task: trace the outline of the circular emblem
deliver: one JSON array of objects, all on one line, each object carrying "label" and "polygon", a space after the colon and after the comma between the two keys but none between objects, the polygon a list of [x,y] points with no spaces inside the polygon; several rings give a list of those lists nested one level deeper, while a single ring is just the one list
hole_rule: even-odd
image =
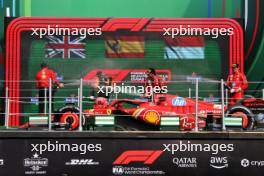
[{"label": "circular emblem", "polygon": [[248,159],[242,159],[241,162],[241,166],[246,167],[248,167],[250,163]]},{"label": "circular emblem", "polygon": [[155,111],[147,111],[144,115],[144,120],[149,123],[152,124],[157,124],[159,122],[160,118],[159,114]]}]

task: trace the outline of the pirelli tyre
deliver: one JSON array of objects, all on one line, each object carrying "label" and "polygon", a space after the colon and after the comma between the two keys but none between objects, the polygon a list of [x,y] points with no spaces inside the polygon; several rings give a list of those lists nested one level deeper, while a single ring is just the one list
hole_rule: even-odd
[{"label": "pirelli tyre", "polygon": [[254,128],[254,124],[255,120],[254,121],[254,116],[251,110],[244,106],[240,105],[236,105],[232,107],[226,112],[228,113],[226,113],[228,117],[242,117],[243,121],[242,124],[242,128],[245,130],[252,130]]},{"label": "pirelli tyre", "polygon": [[[59,110],[59,122],[63,124],[67,124],[65,125],[69,127],[67,128],[70,130],[74,130],[78,129],[79,125],[79,112],[80,112],[78,107],[72,106],[65,106]],[[85,128],[86,120],[86,119],[83,115],[82,117],[82,124]]]}]

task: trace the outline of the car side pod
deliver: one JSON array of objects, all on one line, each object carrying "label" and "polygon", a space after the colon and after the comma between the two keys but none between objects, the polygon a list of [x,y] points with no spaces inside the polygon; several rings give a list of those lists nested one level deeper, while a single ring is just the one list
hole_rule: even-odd
[{"label": "car side pod", "polygon": [[98,116],[94,116],[96,117],[89,120],[91,121],[88,123],[92,124],[93,128],[93,130],[98,131],[113,131],[115,128],[115,116],[105,115],[96,115]]},{"label": "car side pod", "polygon": [[179,131],[180,129],[180,117],[176,116],[161,116],[160,127],[160,131]]}]

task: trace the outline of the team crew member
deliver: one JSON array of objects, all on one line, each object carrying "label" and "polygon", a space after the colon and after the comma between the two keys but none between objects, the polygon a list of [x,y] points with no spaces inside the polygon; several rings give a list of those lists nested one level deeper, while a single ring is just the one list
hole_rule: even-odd
[{"label": "team crew member", "polygon": [[[152,98],[152,97],[154,94],[153,90],[158,88],[160,89],[160,93],[162,92],[163,82],[162,77],[156,74],[156,70],[153,68],[149,68],[147,72],[146,73],[147,76],[145,80],[145,95],[149,100],[150,102]],[[157,92],[156,92],[154,93],[159,93]]]},{"label": "team crew member", "polygon": [[100,71],[99,70],[96,74],[96,77],[90,82],[92,82],[91,85],[92,89],[91,90],[91,96],[95,97],[97,93],[97,97],[102,97],[108,99],[110,98],[110,94],[108,93],[107,92],[107,87],[112,86],[113,86],[112,83],[112,77],[108,76],[102,72]]},{"label": "team crew member", "polygon": [[[49,90],[48,92],[49,86],[49,79],[53,80],[52,81],[52,97],[54,96],[55,90],[58,87],[63,87],[65,86],[56,79],[57,74],[51,69],[48,68],[47,64],[43,63],[41,65],[41,69],[37,72],[36,77],[36,86],[38,90],[39,88],[39,113],[44,113],[44,103],[45,93],[45,89],[47,89],[47,93],[46,96],[49,97]],[[53,98],[52,101],[53,103]],[[47,100],[48,102],[48,99]]]},{"label": "team crew member", "polygon": [[230,90],[230,99],[229,103],[230,105],[234,105],[237,101],[244,97],[244,90],[246,90],[248,86],[248,83],[246,77],[243,73],[241,73],[239,69],[239,65],[237,64],[233,64],[232,67],[233,73],[228,76],[227,82],[227,86],[229,86]]}]

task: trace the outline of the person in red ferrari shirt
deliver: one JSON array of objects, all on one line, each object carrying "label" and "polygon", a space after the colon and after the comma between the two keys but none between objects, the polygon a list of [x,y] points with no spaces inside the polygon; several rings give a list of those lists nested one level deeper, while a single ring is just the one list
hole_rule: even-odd
[{"label": "person in red ferrari shirt", "polygon": [[241,73],[239,69],[239,65],[237,64],[233,64],[232,67],[233,73],[228,76],[227,83],[226,83],[227,85],[230,89],[230,98],[229,103],[230,105],[234,105],[237,101],[244,97],[244,92],[248,87],[248,83],[246,77],[243,73]]},{"label": "person in red ferrari shirt", "polygon": [[[153,68],[149,68],[147,72],[146,73],[147,76],[144,82],[145,82],[145,95],[149,100],[150,101],[152,100],[152,96],[156,93],[162,93],[163,87],[163,81],[162,77],[156,74],[156,70]],[[154,89],[158,91],[156,91],[154,93]]]},{"label": "person in red ferrari shirt", "polygon": [[[60,87],[60,88],[64,87],[63,83],[60,83],[56,78],[57,74],[51,69],[49,69],[46,63],[42,63],[41,65],[41,69],[36,73],[36,86],[39,91],[39,95],[38,93],[39,99],[39,113],[44,113],[44,104],[45,90],[46,88],[47,92],[46,96],[49,97],[49,91],[48,93],[49,85],[49,81],[51,78],[52,84],[52,97],[54,96],[55,90],[56,87]],[[52,100],[53,102],[53,99]]]}]

